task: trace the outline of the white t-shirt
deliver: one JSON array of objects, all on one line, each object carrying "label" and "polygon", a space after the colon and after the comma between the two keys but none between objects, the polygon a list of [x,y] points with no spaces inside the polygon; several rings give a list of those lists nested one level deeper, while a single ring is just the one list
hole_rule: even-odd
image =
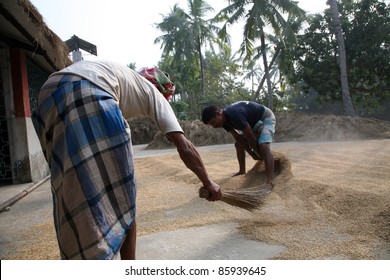
[{"label": "white t-shirt", "polygon": [[118,63],[106,61],[80,61],[51,75],[73,74],[79,76],[88,80],[105,91],[111,94],[118,102],[124,118],[129,119],[138,116],[149,116],[156,124],[163,134],[171,132],[183,131],[169,103],[153,84],[133,70],[126,66]]}]

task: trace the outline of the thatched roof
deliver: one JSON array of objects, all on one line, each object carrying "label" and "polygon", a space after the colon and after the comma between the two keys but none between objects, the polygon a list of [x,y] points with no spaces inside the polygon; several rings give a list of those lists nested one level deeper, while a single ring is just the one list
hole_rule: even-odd
[{"label": "thatched roof", "polygon": [[42,16],[34,5],[29,0],[0,0],[0,46],[5,44],[6,46],[24,49],[29,56],[42,67],[51,72],[64,68],[72,63],[68,56],[69,52],[67,45],[46,25]]}]

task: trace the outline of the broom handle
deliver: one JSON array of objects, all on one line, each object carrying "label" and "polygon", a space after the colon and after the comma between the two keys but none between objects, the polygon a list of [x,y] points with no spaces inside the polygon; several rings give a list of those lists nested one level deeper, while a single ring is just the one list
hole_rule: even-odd
[{"label": "broom handle", "polygon": [[[199,196],[200,198],[204,198],[206,199],[210,197],[211,195],[211,193],[204,187],[203,187],[199,189]],[[222,197],[221,195],[220,201],[227,202],[228,204],[228,201],[226,197],[224,195],[222,191]]]}]

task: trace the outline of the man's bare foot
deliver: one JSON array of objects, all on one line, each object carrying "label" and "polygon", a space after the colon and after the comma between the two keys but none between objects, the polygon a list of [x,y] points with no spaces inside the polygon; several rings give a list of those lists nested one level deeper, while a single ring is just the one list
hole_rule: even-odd
[{"label": "man's bare foot", "polygon": [[265,195],[267,195],[272,192],[273,188],[274,188],[274,184],[272,182],[268,182],[260,186],[261,190],[264,194]]},{"label": "man's bare foot", "polygon": [[236,173],[231,177],[240,176],[238,175],[243,175],[246,173],[244,172],[240,172],[240,171]]}]

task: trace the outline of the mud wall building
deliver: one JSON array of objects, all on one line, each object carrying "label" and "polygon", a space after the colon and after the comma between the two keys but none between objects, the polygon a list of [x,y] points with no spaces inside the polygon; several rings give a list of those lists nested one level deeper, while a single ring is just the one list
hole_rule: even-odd
[{"label": "mud wall building", "polygon": [[25,183],[38,181],[49,174],[49,170],[43,154],[31,120],[31,115],[37,104],[37,95],[41,87],[51,73],[67,66],[72,63],[68,56],[69,52],[66,44],[45,24],[42,16],[29,0],[0,0],[0,185]]}]

